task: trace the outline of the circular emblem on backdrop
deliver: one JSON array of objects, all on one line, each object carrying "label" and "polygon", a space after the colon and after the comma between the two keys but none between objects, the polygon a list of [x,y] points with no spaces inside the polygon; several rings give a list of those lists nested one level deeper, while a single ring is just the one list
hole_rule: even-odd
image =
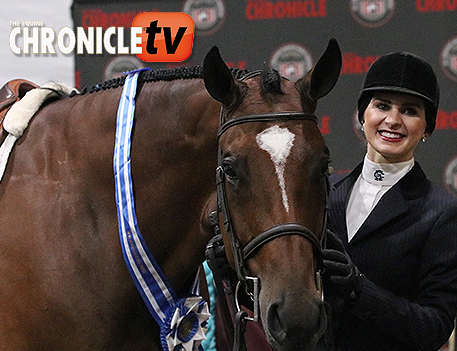
[{"label": "circular emblem on backdrop", "polygon": [[123,73],[138,69],[145,67],[144,66],[141,60],[140,60],[135,56],[118,56],[111,60],[105,67],[103,77],[104,75],[104,80],[107,80],[121,76]]},{"label": "circular emblem on backdrop", "polygon": [[457,81],[457,36],[448,42],[443,49],[441,53],[441,57],[440,58],[442,67],[446,75],[450,78]]},{"label": "circular emblem on backdrop", "polygon": [[455,195],[457,195],[457,157],[454,157],[447,165],[445,169],[444,176],[444,181],[446,189]]},{"label": "circular emblem on backdrop", "polygon": [[184,12],[191,16],[195,24],[195,29],[197,33],[204,34],[211,34],[218,30],[222,24],[225,17],[225,8],[224,4],[222,0],[186,0],[183,7],[183,12]]},{"label": "circular emblem on backdrop", "polygon": [[311,56],[307,50],[304,47],[297,44],[285,44],[274,51],[270,61],[270,66],[278,71],[281,75],[293,81],[295,81],[302,77],[311,70],[313,63]]},{"label": "circular emblem on backdrop", "polygon": [[356,21],[360,24],[366,27],[378,27],[382,26],[388,22],[393,16],[395,8],[395,4],[394,0],[351,0],[350,3],[351,10],[351,14]]}]

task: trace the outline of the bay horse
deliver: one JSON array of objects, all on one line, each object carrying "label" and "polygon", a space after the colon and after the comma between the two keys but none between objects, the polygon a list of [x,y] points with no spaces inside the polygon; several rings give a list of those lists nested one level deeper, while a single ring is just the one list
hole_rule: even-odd
[{"label": "bay horse", "polygon": [[[125,264],[120,244],[115,199],[113,167],[117,111],[124,79],[118,78],[69,96],[64,94],[42,106],[12,150],[0,187],[0,344],[2,350],[160,350],[159,329],[136,290]],[[217,50],[211,50],[202,66],[140,72],[131,149],[131,164],[138,224],[147,245],[177,294],[186,294],[195,272],[204,259],[205,245],[212,234],[208,227],[207,214],[214,209],[215,173],[217,162],[219,115],[221,110],[225,121],[246,115],[295,113],[309,115],[315,111],[317,100],[328,93],[336,83],[341,65],[341,55],[337,42],[331,39],[325,52],[311,71],[295,84],[271,70],[240,80],[247,72],[227,69]],[[328,163],[328,151],[314,118],[254,121],[231,126],[219,138],[228,204],[238,240],[243,245],[269,228],[282,223],[295,223],[307,228],[320,238],[324,226],[326,174]],[[317,261],[313,244],[301,235],[286,235],[271,241],[256,250],[246,264],[245,271],[261,279],[260,298],[261,317],[270,343],[277,351],[310,350],[325,327],[325,315],[315,279]]]}]

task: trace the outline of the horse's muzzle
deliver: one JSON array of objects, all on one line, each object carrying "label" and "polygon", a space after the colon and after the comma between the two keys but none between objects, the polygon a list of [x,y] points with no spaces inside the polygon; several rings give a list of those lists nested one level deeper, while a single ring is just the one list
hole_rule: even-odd
[{"label": "horse's muzzle", "polygon": [[314,350],[317,342],[324,332],[327,324],[327,317],[323,301],[317,298],[308,299],[304,300],[291,297],[286,298],[273,303],[268,308],[264,322],[264,327],[271,346],[277,351],[310,351]]}]

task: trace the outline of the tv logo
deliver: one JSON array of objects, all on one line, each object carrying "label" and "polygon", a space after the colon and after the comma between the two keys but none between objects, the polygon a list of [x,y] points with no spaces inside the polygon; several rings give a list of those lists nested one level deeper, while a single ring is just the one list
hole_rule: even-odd
[{"label": "tv logo", "polygon": [[190,55],[192,50],[194,31],[194,22],[190,16],[184,13],[174,12],[148,12],[139,14],[133,21],[132,27],[141,27],[141,53],[136,54],[139,59],[148,62],[180,62],[186,60]]}]

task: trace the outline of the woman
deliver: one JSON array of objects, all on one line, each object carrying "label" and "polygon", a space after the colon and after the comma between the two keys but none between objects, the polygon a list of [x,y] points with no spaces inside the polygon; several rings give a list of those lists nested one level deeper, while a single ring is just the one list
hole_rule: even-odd
[{"label": "woman", "polygon": [[432,67],[422,59],[409,53],[393,53],[380,57],[368,71],[358,103],[359,116],[367,141],[367,151],[364,161],[347,176],[331,177],[330,210],[330,233],[324,255],[326,298],[333,310],[333,338],[336,350],[389,350],[437,350],[448,340],[453,328],[457,310],[457,199],[429,181],[414,158],[414,151],[419,143],[426,140],[434,131],[440,91]]}]

